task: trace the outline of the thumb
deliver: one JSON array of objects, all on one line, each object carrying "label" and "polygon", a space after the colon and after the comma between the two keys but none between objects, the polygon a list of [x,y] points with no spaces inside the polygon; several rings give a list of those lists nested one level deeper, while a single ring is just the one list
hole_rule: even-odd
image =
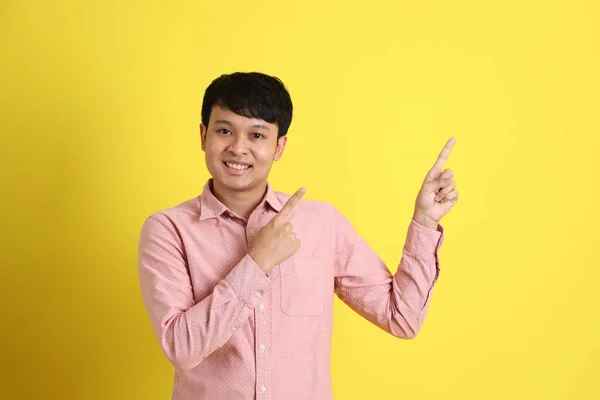
[{"label": "thumb", "polygon": [[449,185],[452,181],[452,177],[447,178],[449,177],[440,176],[439,178],[433,181],[424,184],[423,187],[426,192],[437,192],[438,190],[443,188]]}]

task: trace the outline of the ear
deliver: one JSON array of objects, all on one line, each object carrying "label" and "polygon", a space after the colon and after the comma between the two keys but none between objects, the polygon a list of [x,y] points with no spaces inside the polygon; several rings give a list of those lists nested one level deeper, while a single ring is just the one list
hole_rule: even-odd
[{"label": "ear", "polygon": [[277,145],[274,157],[274,161],[278,161],[281,157],[285,148],[287,140],[287,136],[283,136],[280,138],[278,138]]},{"label": "ear", "polygon": [[205,124],[200,124],[201,145],[202,150],[205,151],[206,151],[206,140],[207,128],[203,125]]}]

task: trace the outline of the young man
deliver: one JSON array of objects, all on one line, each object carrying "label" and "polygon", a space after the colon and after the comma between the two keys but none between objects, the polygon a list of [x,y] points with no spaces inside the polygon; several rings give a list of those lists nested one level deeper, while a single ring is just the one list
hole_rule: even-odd
[{"label": "young man", "polygon": [[202,108],[201,141],[211,179],[206,184],[201,195],[171,208],[156,212],[147,218],[142,227],[139,245],[139,274],[143,298],[156,336],[166,356],[175,368],[173,399],[331,399],[330,360],[334,293],[354,310],[371,322],[399,338],[410,339],[416,336],[427,313],[433,287],[439,273],[438,251],[443,241],[443,228],[438,222],[454,205],[458,197],[451,170],[441,171],[455,140],[448,141],[420,189],[397,271],[393,277],[386,266],[341,213],[328,203],[301,199],[305,191],[301,189],[291,196],[273,190],[268,182],[268,175],[273,161],[281,158],[286,145],[286,134],[292,118],[292,104],[289,94],[279,79],[259,73],[236,73],[216,78],[205,91]]}]

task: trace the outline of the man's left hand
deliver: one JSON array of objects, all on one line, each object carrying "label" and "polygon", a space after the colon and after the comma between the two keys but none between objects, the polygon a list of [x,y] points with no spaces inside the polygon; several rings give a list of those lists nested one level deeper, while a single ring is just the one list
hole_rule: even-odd
[{"label": "man's left hand", "polygon": [[431,229],[436,230],[439,222],[442,217],[447,214],[456,203],[458,199],[458,193],[456,189],[456,183],[453,178],[454,172],[450,169],[442,170],[444,163],[448,159],[450,152],[456,141],[454,138],[450,138],[439,155],[433,167],[428,173],[417,196],[413,218],[418,223]]}]

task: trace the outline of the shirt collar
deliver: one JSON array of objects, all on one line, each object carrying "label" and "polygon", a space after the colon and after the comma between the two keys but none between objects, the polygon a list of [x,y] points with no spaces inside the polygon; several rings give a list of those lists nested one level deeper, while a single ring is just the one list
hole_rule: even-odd
[{"label": "shirt collar", "polygon": [[[201,208],[200,213],[200,220],[203,220],[220,216],[222,214],[227,211],[230,211],[229,208],[216,198],[212,192],[211,189],[213,179],[211,178],[205,183],[200,199],[200,204]],[[267,190],[263,199],[257,208],[262,206],[264,203],[268,203],[277,213],[283,208],[281,204],[270,184],[267,181]]]},{"label": "shirt collar", "polygon": [[272,188],[270,184],[270,183],[267,182],[267,191],[265,195],[264,201],[266,201],[276,212],[280,212],[282,208],[283,207]]}]

